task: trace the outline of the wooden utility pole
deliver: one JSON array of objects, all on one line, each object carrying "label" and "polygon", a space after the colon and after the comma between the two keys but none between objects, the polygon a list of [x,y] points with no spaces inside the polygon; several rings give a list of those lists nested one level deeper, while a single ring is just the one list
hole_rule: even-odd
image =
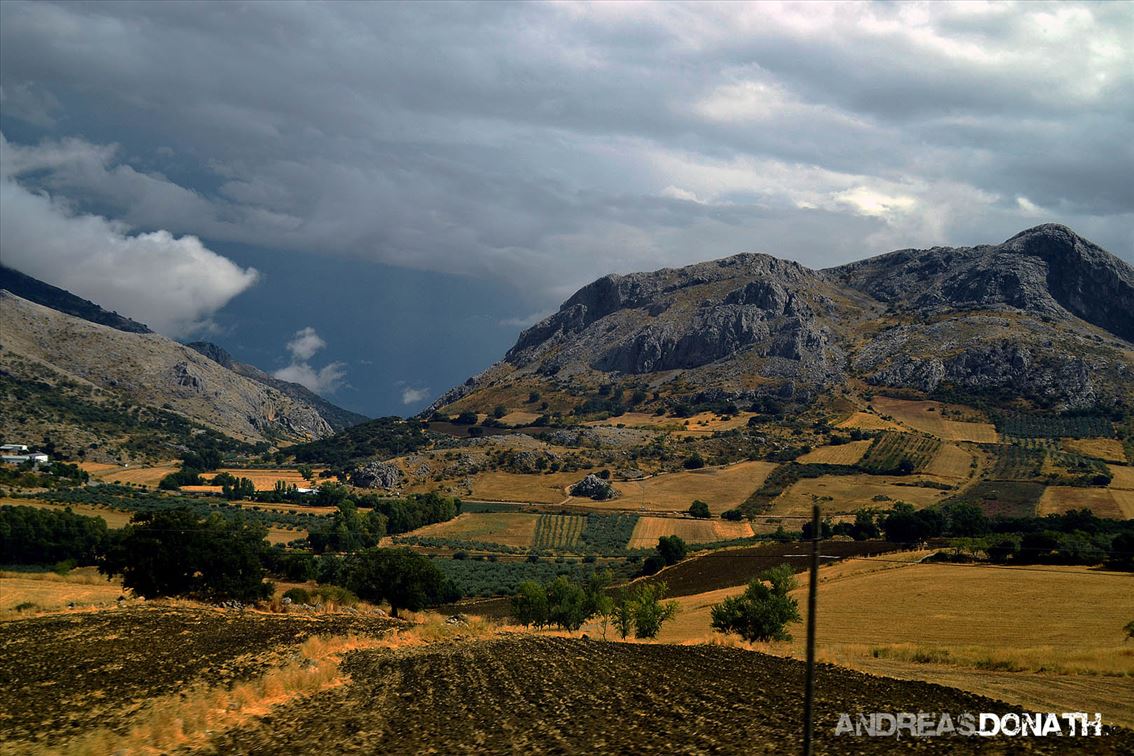
[{"label": "wooden utility pole", "polygon": [[817,501],[813,501],[811,533],[811,554],[808,599],[807,634],[807,654],[805,684],[803,749],[804,756],[813,756],[813,730],[815,645],[816,608],[819,556],[819,544],[822,536],[819,505]]}]

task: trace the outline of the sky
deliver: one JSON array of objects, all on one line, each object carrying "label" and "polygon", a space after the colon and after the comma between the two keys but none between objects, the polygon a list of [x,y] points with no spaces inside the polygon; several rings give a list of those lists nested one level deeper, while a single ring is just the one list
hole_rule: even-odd
[{"label": "sky", "polygon": [[1059,222],[1134,263],[1134,3],[472,3],[63,3],[6,1],[0,4],[0,261],[184,340],[209,339],[247,361],[366,415],[410,414],[501,357],[522,329],[555,310],[578,287],[606,273],[657,269],[745,252],[766,252],[820,269],[904,247],[996,243],[1040,222]]}]

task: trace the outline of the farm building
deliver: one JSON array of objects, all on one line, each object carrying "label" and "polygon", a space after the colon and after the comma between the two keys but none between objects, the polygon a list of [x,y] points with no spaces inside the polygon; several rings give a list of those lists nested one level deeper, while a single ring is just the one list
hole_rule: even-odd
[{"label": "farm building", "polygon": [[30,448],[26,445],[18,444],[5,444],[0,446],[0,454],[8,455],[13,454],[24,454],[28,452]]},{"label": "farm building", "polygon": [[7,453],[0,455],[0,460],[4,463],[17,465],[26,463],[30,461],[33,464],[38,466],[49,462],[50,458],[46,453],[9,454]]}]

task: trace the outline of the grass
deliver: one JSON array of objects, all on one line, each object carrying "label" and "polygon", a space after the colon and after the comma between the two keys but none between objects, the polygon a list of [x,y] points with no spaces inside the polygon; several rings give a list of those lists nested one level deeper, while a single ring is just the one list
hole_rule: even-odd
[{"label": "grass", "polygon": [[893,430],[897,431],[904,430],[893,421],[886,420],[873,413],[859,411],[854,413],[846,419],[838,423],[836,427],[846,429],[877,430]]},{"label": "grass", "polygon": [[162,478],[180,468],[180,463],[173,461],[145,467],[123,467],[115,465],[110,466],[97,463],[80,463],[81,468],[88,471],[93,479],[106,482],[152,486],[156,486]]},{"label": "grass", "polygon": [[941,490],[913,485],[922,478],[915,476],[880,476],[864,474],[842,476],[824,476],[799,480],[773,501],[769,512],[769,516],[805,516],[811,514],[812,496],[820,497],[824,514],[849,514],[860,508],[888,508],[895,501],[904,501],[918,508],[928,507],[944,499],[949,493]]},{"label": "grass", "polygon": [[859,440],[839,445],[821,446],[797,458],[796,461],[802,464],[811,463],[845,465],[852,466],[858,464],[873,442],[869,439]]},{"label": "grass", "polygon": [[874,439],[865,455],[861,458],[859,465],[863,470],[875,474],[890,474],[898,472],[903,462],[909,462],[912,466],[909,472],[917,472],[933,461],[942,445],[941,441],[935,437],[907,433],[885,432]]},{"label": "grass", "polygon": [[562,502],[567,498],[566,488],[585,477],[585,472],[557,473],[533,475],[504,472],[485,472],[474,476],[472,486],[472,498],[494,501],[526,502],[554,504]]},{"label": "grass", "polygon": [[1050,486],[1045,489],[1037,507],[1037,515],[1060,514],[1073,510],[1088,508],[1099,518],[1122,519],[1134,517],[1134,512],[1124,511],[1123,507],[1115,497],[1116,493],[1123,493],[1105,488],[1092,488],[1065,486]]},{"label": "grass", "polygon": [[960,405],[945,405],[939,402],[929,401],[915,401],[876,396],[871,403],[880,414],[892,417],[899,423],[915,430],[932,435],[947,441],[966,441],[982,443],[996,443],[999,439],[999,435],[994,425],[987,422],[978,422],[950,419],[946,416],[959,416],[969,418],[981,417],[976,410]]},{"label": "grass", "polygon": [[1110,484],[1110,488],[1115,489],[1130,490],[1134,490],[1134,467],[1128,466],[1109,465],[1108,467],[1112,475],[1112,480]]},{"label": "grass", "polygon": [[627,546],[630,549],[646,549],[656,547],[659,537],[676,535],[688,543],[708,543],[733,539],[751,537],[753,533],[751,524],[745,521],[733,522],[717,519],[700,519],[644,517],[639,519]]},{"label": "grass", "polygon": [[530,547],[533,543],[537,525],[540,515],[517,513],[462,513],[455,518],[446,522],[433,524],[413,531],[412,535],[460,540],[479,541],[523,548]]},{"label": "grass", "polygon": [[699,499],[707,503],[712,514],[717,515],[742,503],[751,491],[760,487],[770,472],[777,467],[775,463],[752,461],[728,466],[662,474],[641,481],[619,482],[613,484],[620,494],[617,498],[599,504],[607,508],[668,512],[686,512],[694,500]]},{"label": "grass", "polygon": [[[1045,710],[1078,711],[1089,705],[1104,713],[1104,720],[1134,725],[1134,645],[1124,641],[1123,625],[1134,616],[1134,576],[1075,567],[1052,567],[1037,571],[1021,568],[997,568],[915,563],[927,552],[909,552],[902,556],[846,561],[820,570],[818,644],[819,659],[878,674],[939,682]],[[683,643],[716,642],[802,658],[805,653],[803,623],[791,628],[795,639],[789,643],[744,645],[709,631],[710,606],[744,590],[738,587],[680,598],[681,612],[661,633],[661,641]],[[806,620],[806,589],[803,582],[793,593]]]}]

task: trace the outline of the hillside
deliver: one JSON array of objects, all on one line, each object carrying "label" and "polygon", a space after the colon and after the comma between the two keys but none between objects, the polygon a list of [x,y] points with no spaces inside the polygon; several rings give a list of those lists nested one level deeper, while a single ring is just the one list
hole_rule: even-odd
[{"label": "hillside", "polygon": [[10,268],[0,265],[0,289],[8,291],[24,299],[75,317],[130,333],[149,333],[153,332],[147,326],[113,312],[107,311],[95,303],[81,298],[65,290],[46,283]]},{"label": "hillside", "polygon": [[644,390],[658,399],[697,395],[737,401],[773,396],[806,402],[834,388],[865,384],[1037,409],[1061,411],[1128,405],[1134,389],[1134,270],[1126,263],[1062,226],[1044,225],[1022,232],[1000,245],[899,251],[822,272],[762,254],[744,254],[676,269],[604,277],[578,290],[556,313],[523,332],[501,362],[445,395],[432,407],[486,411],[499,402],[539,390],[553,410],[595,397],[603,385]]},{"label": "hillside", "polygon": [[298,401],[314,408],[336,433],[369,420],[366,416],[355,413],[335,405],[299,384],[278,379],[255,366],[237,361],[223,348],[210,342],[196,341],[185,345],[211,359],[226,368],[238,374],[279,391]]},{"label": "hillside", "polygon": [[[134,433],[143,433],[157,425],[167,431],[177,425],[207,429],[244,443],[307,440],[329,435],[333,430],[315,409],[279,391],[230,371],[195,351],[157,334],[128,332],[67,315],[2,290],[0,300],[4,327],[0,333],[0,367],[4,371],[0,432],[6,438],[38,441],[46,435],[73,454],[81,448],[99,450],[95,457],[122,454]],[[181,426],[172,435],[179,438],[197,431]]]}]

